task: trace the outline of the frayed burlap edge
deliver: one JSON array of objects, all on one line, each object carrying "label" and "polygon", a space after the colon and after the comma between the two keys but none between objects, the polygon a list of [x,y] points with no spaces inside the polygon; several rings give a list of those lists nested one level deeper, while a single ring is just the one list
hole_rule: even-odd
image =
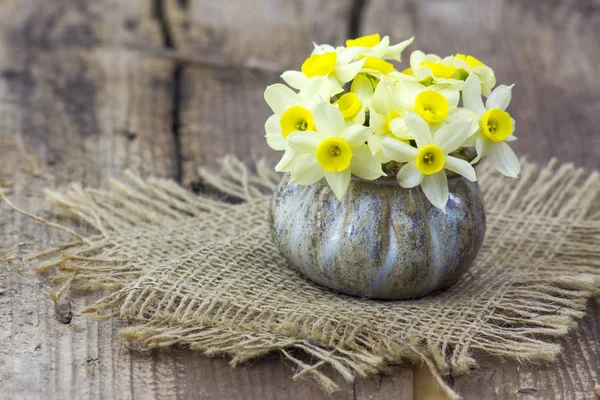
[{"label": "frayed burlap edge", "polygon": [[[594,172],[582,181],[585,173],[569,164],[558,167],[554,161],[540,173],[535,166],[527,163],[523,170],[523,183],[545,188],[530,195],[528,201],[536,207],[544,209],[546,215],[562,217],[571,215],[576,211],[586,220],[577,226],[578,232],[566,233],[559,256],[562,269],[550,269],[546,277],[532,276],[532,280],[506,289],[502,301],[490,305],[492,321],[485,321],[497,327],[473,345],[452,352],[436,343],[406,338],[401,342],[391,340],[382,344],[377,352],[370,346],[329,346],[280,334],[220,328],[215,326],[186,326],[158,319],[133,321],[131,326],[120,331],[123,337],[133,348],[146,349],[185,344],[208,355],[225,354],[232,356],[233,365],[277,350],[297,365],[299,370],[294,379],[311,374],[330,392],[338,386],[319,369],[324,365],[330,365],[348,381],[352,381],[355,375],[364,376],[386,370],[388,365],[406,359],[427,364],[435,377],[450,397],[458,397],[440,376],[453,372],[463,372],[476,364],[470,355],[473,350],[479,350],[524,361],[535,360],[553,360],[560,351],[560,346],[547,338],[563,336],[577,325],[576,319],[584,317],[588,298],[598,294],[600,283],[600,249],[594,246],[600,237],[600,212],[594,209],[599,186],[598,174]],[[36,255],[30,259],[47,258],[37,267],[40,272],[58,269],[59,273],[51,275],[53,280],[62,284],[55,297],[62,297],[70,288],[119,290],[143,274],[142,268],[118,257],[96,258],[88,256],[100,250],[114,230],[129,226],[161,227],[175,220],[206,215],[222,215],[235,206],[216,199],[196,196],[170,181],[155,179],[144,180],[128,171],[125,175],[126,183],[111,180],[109,190],[100,191],[73,185],[67,193],[47,191],[49,199],[67,215],[83,219],[100,233],[88,237],[64,226],[41,219],[19,209],[2,197],[14,209],[53,228],[62,230],[73,236],[74,241]],[[244,202],[262,202],[275,187],[279,178],[265,163],[259,162],[253,174],[234,157],[226,157],[220,174],[200,169],[203,181],[231,199]],[[84,312],[110,311],[96,318],[118,317],[122,298],[117,295],[109,295]],[[521,335],[503,331],[502,324],[514,324],[519,319],[504,313],[502,309],[510,309],[511,313],[529,318]],[[102,200],[119,201],[125,210],[137,210],[132,215],[102,207]],[[318,361],[308,364],[293,356],[289,349],[302,349]],[[544,310],[556,304],[561,304],[560,313],[530,319],[538,310]],[[502,187],[491,182],[484,189],[505,200]],[[152,209],[153,220],[146,219],[143,203]],[[482,183],[492,171],[485,169],[479,172]],[[502,205],[508,209],[512,205],[509,201]],[[531,296],[531,288],[535,288],[537,296]],[[485,346],[493,341],[498,343],[493,346]],[[524,298],[528,304],[519,303]]]}]

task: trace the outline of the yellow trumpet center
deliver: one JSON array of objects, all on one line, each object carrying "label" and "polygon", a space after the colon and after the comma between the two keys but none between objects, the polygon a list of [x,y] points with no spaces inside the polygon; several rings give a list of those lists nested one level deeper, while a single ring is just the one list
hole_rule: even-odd
[{"label": "yellow trumpet center", "polygon": [[425,90],[418,94],[415,100],[415,112],[421,116],[426,121],[433,124],[441,122],[448,116],[449,110],[449,104],[446,98],[439,93],[431,90]]},{"label": "yellow trumpet center", "polygon": [[350,119],[357,115],[361,108],[361,103],[357,95],[350,92],[343,95],[334,103],[342,113],[345,119]]},{"label": "yellow trumpet center", "polygon": [[456,54],[455,57],[464,61],[468,64],[471,68],[479,66],[486,66],[486,64],[485,64],[476,58],[472,56],[463,54]]},{"label": "yellow trumpet center", "polygon": [[346,40],[346,47],[373,47],[378,44],[379,44],[380,40],[380,34],[373,34],[371,35],[364,36],[354,39],[350,39]]},{"label": "yellow trumpet center", "polygon": [[498,108],[493,108],[485,113],[482,117],[481,122],[481,128],[486,137],[495,142],[500,142],[506,139],[512,132],[513,126],[510,114]]},{"label": "yellow trumpet center", "polygon": [[374,57],[367,57],[367,58],[362,68],[375,70],[380,72],[384,74],[388,74],[392,72],[394,68],[393,64],[387,62],[382,59]]},{"label": "yellow trumpet center", "polygon": [[439,63],[426,61],[420,64],[420,66],[424,66],[429,68],[434,76],[438,78],[451,78],[454,74],[456,70],[456,67]]},{"label": "yellow trumpet center", "polygon": [[316,152],[316,158],[323,169],[329,172],[340,172],[346,170],[350,165],[352,157],[352,150],[349,144],[344,140],[335,136],[334,138],[328,138],[322,141],[319,145]]},{"label": "yellow trumpet center", "polygon": [[291,132],[298,131],[315,130],[315,127],[313,117],[310,111],[301,106],[293,106],[285,111],[280,118],[280,125],[282,129],[282,135],[285,139]]},{"label": "yellow trumpet center", "polygon": [[326,76],[332,73],[335,67],[337,60],[337,55],[334,51],[321,54],[314,54],[305,60],[300,70],[309,78],[316,76]]},{"label": "yellow trumpet center", "polygon": [[445,157],[444,153],[440,147],[430,144],[420,148],[417,155],[416,164],[417,167],[420,172],[426,175],[434,174],[442,170],[444,166],[445,162]]}]

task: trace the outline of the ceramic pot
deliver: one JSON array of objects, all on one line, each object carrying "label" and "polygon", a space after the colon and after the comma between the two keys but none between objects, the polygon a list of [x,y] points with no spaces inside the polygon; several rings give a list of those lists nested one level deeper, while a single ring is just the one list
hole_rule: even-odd
[{"label": "ceramic pot", "polygon": [[472,264],[483,241],[485,232],[485,214],[479,185],[457,175],[449,176],[449,199],[445,214],[430,203],[420,188],[404,189],[392,178],[381,178],[372,182],[353,177],[346,196],[339,202],[324,180],[308,186],[291,183],[289,173],[281,181],[273,196],[270,215],[271,231],[276,244],[292,267],[313,281],[346,294],[381,299],[400,299],[419,298],[452,285]]}]

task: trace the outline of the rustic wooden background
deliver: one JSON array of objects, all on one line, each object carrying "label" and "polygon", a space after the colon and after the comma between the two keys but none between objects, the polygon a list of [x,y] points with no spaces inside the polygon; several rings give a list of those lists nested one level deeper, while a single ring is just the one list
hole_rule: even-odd
[{"label": "rustic wooden background", "polygon": [[[243,158],[261,156],[276,157],[265,145],[262,128],[269,111],[261,98],[266,85],[277,81],[281,70],[299,66],[310,50],[311,42],[341,44],[346,37],[380,31],[398,41],[415,34],[418,48],[444,54],[459,52],[474,54],[496,69],[499,82],[516,83],[511,111],[518,121],[516,151],[542,163],[553,157],[593,169],[600,166],[600,0],[591,0],[133,0],[0,0],[0,183],[16,203],[35,213],[44,213],[42,187],[59,187],[73,180],[94,186],[130,167],[142,174],[170,177],[195,190],[198,186],[196,167],[232,151]],[[225,359],[201,357],[185,350],[138,353],[123,348],[116,333],[122,322],[91,322],[77,310],[95,296],[71,299],[70,309],[56,311],[48,296],[48,287],[23,260],[27,254],[55,240],[54,234],[4,207],[0,207],[0,398],[93,398],[312,399],[327,398],[312,382],[291,382],[292,367],[278,356],[268,357],[232,370]],[[450,384],[467,399],[557,398],[593,399],[593,386],[600,381],[600,302],[594,300],[579,329],[560,341],[565,350],[554,365],[525,365],[480,355],[481,366],[469,376],[451,376]],[[359,380],[331,397],[337,399],[436,398],[432,380],[421,367],[397,366],[392,375]]]}]

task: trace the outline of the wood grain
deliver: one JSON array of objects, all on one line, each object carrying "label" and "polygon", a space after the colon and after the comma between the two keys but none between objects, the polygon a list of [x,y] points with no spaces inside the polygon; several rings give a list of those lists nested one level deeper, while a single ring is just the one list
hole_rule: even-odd
[{"label": "wood grain", "polygon": [[[171,127],[172,62],[148,57],[123,49],[122,44],[133,40],[129,28],[117,29],[124,20],[113,18],[131,15],[147,18],[148,2],[130,1],[126,9],[116,10],[118,2],[3,2],[0,7],[0,180],[11,199],[25,209],[46,216],[42,188],[61,186],[73,180],[96,186],[108,177],[118,175],[127,167],[142,173],[171,177],[175,168],[174,149]],[[118,341],[116,331],[122,323],[117,321],[93,322],[78,313],[81,306],[93,300],[93,295],[68,299],[55,307],[49,297],[50,285],[39,277],[24,257],[39,249],[57,243],[64,238],[1,205],[0,210],[0,241],[1,245],[0,292],[0,397],[10,399],[61,398],[133,398],[148,390],[150,395],[143,398],[162,398],[155,382],[148,383],[148,372],[165,368],[171,381],[175,380],[174,363],[129,352]],[[141,27],[139,41],[155,40]],[[139,26],[156,27],[156,23],[147,19]],[[159,386],[170,390],[166,381]]]}]

